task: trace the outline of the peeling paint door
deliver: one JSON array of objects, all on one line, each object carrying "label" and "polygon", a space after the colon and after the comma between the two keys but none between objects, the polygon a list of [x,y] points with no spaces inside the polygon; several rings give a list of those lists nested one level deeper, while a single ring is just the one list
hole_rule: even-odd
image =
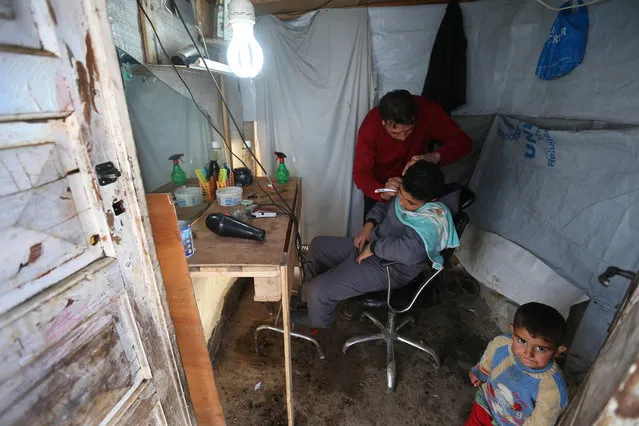
[{"label": "peeling paint door", "polygon": [[[154,249],[117,59],[111,37],[105,0],[0,0],[0,215],[0,425],[74,424],[158,424],[185,425],[195,423]],[[99,176],[96,167],[110,162],[114,167]]]},{"label": "peeling paint door", "polygon": [[[626,303],[621,305],[608,336],[579,391],[572,399],[557,425],[563,426],[584,425],[639,425],[639,271],[637,271],[627,290],[628,296]],[[618,285],[624,280],[615,280],[612,285]]]}]

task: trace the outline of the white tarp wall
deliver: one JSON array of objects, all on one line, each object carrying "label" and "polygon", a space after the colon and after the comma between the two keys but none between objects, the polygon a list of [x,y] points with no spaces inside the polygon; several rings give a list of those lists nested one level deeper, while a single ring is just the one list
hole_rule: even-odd
[{"label": "white tarp wall", "polygon": [[[535,1],[484,0],[461,4],[468,43],[467,104],[454,112],[459,123],[474,139],[473,156],[445,169],[449,179],[465,180],[477,157],[494,113],[528,117],[527,122],[534,122],[542,128],[575,129],[607,127],[600,122],[639,125],[639,24],[639,2],[628,0],[605,1],[589,7],[589,34],[584,62],[569,74],[554,81],[542,81],[535,76],[536,64],[557,13],[547,9]],[[613,247],[602,256],[601,249],[610,246],[611,241],[592,241],[587,244],[599,244],[598,261],[583,269],[583,254],[579,248],[563,246],[568,250],[575,250],[574,259],[553,259],[538,251],[538,241],[521,239],[514,243],[498,229],[491,234],[476,227],[469,229],[460,252],[471,272],[483,278],[485,283],[520,303],[536,292],[538,300],[549,302],[565,313],[583,290],[593,298],[571,349],[574,364],[586,366],[595,356],[606,334],[606,329],[614,311],[614,305],[627,286],[623,280],[613,279],[610,291],[599,288],[593,282],[594,274],[602,272],[608,262],[629,268],[636,267],[636,263],[628,264],[631,258],[637,259],[637,247],[628,247],[622,259],[611,254],[624,252]],[[430,54],[446,5],[424,5],[416,6],[368,8],[373,65],[379,97],[392,89],[405,89],[417,94],[421,93],[428,66]],[[587,134],[593,144],[602,144],[601,156],[621,145],[635,149],[629,153],[636,156],[638,138],[618,133]],[[580,142],[583,134],[564,132],[558,137],[569,156],[581,159]],[[606,221],[595,224],[594,218],[582,226],[595,226],[592,235],[599,235],[601,223],[615,221],[611,225],[623,233],[622,217],[607,217]],[[566,211],[559,214],[574,214],[584,218],[572,205],[566,205]],[[610,163],[605,161],[594,165],[607,173],[615,171],[606,168]],[[548,197],[556,197],[551,186],[547,187]],[[348,98],[346,94],[336,92],[334,96]],[[580,259],[574,264],[564,263]],[[596,120],[589,123],[579,120]]]},{"label": "white tarp wall", "polygon": [[[263,70],[255,80],[257,104],[257,123],[260,151],[269,172],[275,169],[271,154],[275,150],[284,152],[288,156],[287,165],[292,175],[303,177],[303,211],[302,215],[303,235],[307,241],[318,235],[346,235],[349,224],[349,215],[351,211],[352,169],[355,141],[358,127],[371,106],[371,77],[368,17],[365,9],[332,9],[320,11],[291,22],[283,22],[271,16],[260,17],[256,26],[256,36],[264,50],[265,62]],[[357,196],[352,198],[361,204],[363,200]],[[361,230],[361,213],[360,209],[358,226]]]},{"label": "white tarp wall", "polygon": [[[627,288],[627,281],[618,278],[609,289],[601,285],[596,277],[610,265],[632,270],[639,269],[639,188],[639,128],[572,132],[555,130],[548,131],[512,118],[497,116],[485,144],[470,184],[478,195],[476,203],[470,208],[473,225],[489,233],[482,236],[471,233],[464,238],[466,248],[460,253],[463,263],[480,270],[491,270],[496,265],[525,265],[517,256],[522,255],[515,245],[524,247],[592,298],[604,319],[597,328],[605,327],[602,335],[589,330],[590,344],[605,337],[605,328]],[[535,300],[555,305],[570,295],[576,299],[580,294],[565,286],[555,291],[548,287],[552,276],[531,289],[531,281],[544,276],[536,260],[530,257],[524,260],[528,265],[520,278],[522,284],[506,282],[504,287],[498,282],[490,282],[519,303]],[[495,232],[510,242],[493,241],[496,237]],[[509,271],[501,275],[514,276]]]},{"label": "white tarp wall", "polygon": [[[512,160],[504,154],[499,165],[491,163],[481,169],[504,171],[505,180],[478,186],[478,203],[499,223],[488,226],[485,220],[476,217],[480,207],[473,210],[471,224],[488,227],[494,234],[472,226],[464,236],[459,254],[465,266],[484,283],[520,303],[534,299],[554,305],[564,313],[583,290],[593,298],[575,338],[569,358],[573,371],[584,371],[595,356],[605,336],[617,303],[627,286],[626,280],[614,279],[609,290],[596,283],[596,277],[608,264],[637,269],[638,247],[628,242],[638,240],[635,228],[630,227],[631,200],[605,200],[605,188],[612,197],[620,189],[605,181],[601,182],[592,206],[588,207],[569,198],[560,200],[565,187],[548,184],[553,175],[536,174],[534,178],[524,170],[506,167]],[[481,142],[482,134],[473,133],[481,119],[469,115],[505,114],[529,117],[543,128],[602,127],[600,123],[571,124],[570,120],[595,120],[639,125],[639,25],[639,2],[628,0],[605,1],[589,7],[590,26],[584,62],[568,75],[553,81],[542,81],[535,76],[536,64],[556,14],[533,1],[485,0],[461,4],[468,43],[468,104],[454,111],[463,128],[469,131],[475,142]],[[432,47],[446,5],[369,9],[372,37],[373,69],[377,74],[379,95],[401,87],[419,95],[422,89]],[[569,157],[578,162],[572,172],[585,174],[577,168],[587,165],[613,180],[618,178],[616,163],[610,158],[633,159],[636,172],[639,140],[635,129],[627,133],[611,131],[585,133],[559,132],[558,139],[564,164]],[[498,203],[530,179],[536,179],[537,191],[527,199],[517,199],[518,203],[539,208],[553,203],[552,217],[544,216],[545,233],[521,236],[518,232],[535,221],[536,213],[513,221],[514,210],[481,203]],[[568,226],[570,234],[554,235],[551,231],[572,214],[577,218]],[[494,127],[486,145],[506,149]],[[563,243],[552,248],[551,238],[564,238]],[[447,176],[464,176],[458,166],[452,174],[447,169]],[[555,118],[569,119],[557,125]],[[627,209],[624,217],[619,211],[622,207]],[[481,155],[488,162],[488,152]],[[593,157],[594,152],[605,159]]]},{"label": "white tarp wall", "polygon": [[[206,121],[194,105],[186,90],[175,74],[172,68],[156,69],[159,73],[159,77],[139,66],[134,68],[133,78],[125,83],[125,93],[144,186],[147,193],[171,181],[170,176],[173,165],[168,159],[171,154],[184,153],[184,163],[179,163],[189,178],[195,178],[195,169],[206,167],[210,154],[210,142],[214,136]],[[208,111],[217,127],[222,129],[218,101],[207,73],[188,70],[181,70],[182,75],[186,80],[201,106]],[[171,87],[161,79],[176,85]]]},{"label": "white tarp wall", "polygon": [[[639,27],[636,23],[639,18],[639,2],[632,0],[609,0],[588,7],[590,21],[587,47],[583,63],[568,75],[553,81],[542,81],[535,76],[537,61],[557,13],[547,9],[533,1],[483,0],[461,4],[468,46],[467,105],[454,111],[455,115],[501,114],[602,120],[614,122],[639,124],[637,109],[639,102]],[[380,95],[394,89],[405,89],[417,94],[421,94],[435,37],[445,10],[446,5],[426,5],[422,6],[369,8],[374,73],[378,74],[378,90]]]}]

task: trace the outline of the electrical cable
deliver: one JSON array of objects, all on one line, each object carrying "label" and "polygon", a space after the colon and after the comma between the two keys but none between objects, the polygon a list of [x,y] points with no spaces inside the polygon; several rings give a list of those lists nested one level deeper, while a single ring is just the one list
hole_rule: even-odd
[{"label": "electrical cable", "polygon": [[164,54],[166,55],[170,62],[174,70],[178,77],[185,87],[197,109],[203,114],[214,131],[223,138],[224,136],[217,127],[213,124],[211,119],[209,115],[197,102],[190,88],[181,75],[177,69],[176,65],[172,62],[170,57],[159,37],[156,29],[143,6],[139,0],[137,0],[138,5],[140,9],[143,13],[150,25],[155,35],[159,45]]},{"label": "electrical cable", "polygon": [[[215,77],[205,61],[203,61],[206,68],[219,94],[223,104],[227,110],[232,121],[244,145],[264,173],[270,185],[292,214],[294,213],[291,207],[281,195],[275,186],[274,186],[270,176],[251,148],[246,144],[244,134],[240,128],[233,114],[222,93],[222,91]],[[202,57],[202,54],[195,40],[187,26],[181,13],[179,6],[175,5],[175,10],[187,34],[191,40],[199,56]],[[230,152],[233,152],[227,141],[223,138]],[[267,195],[269,194],[260,187]],[[240,161],[245,166],[246,166],[241,159]],[[239,158],[234,155],[234,157]]]},{"label": "electrical cable", "polygon": [[[294,212],[286,200],[281,195],[273,183],[268,173],[251,148],[246,144],[244,135],[237,122],[229,106],[215,77],[205,61],[203,61],[211,79],[217,89],[224,106],[227,110],[232,121],[244,145],[264,173],[270,185],[287,208],[290,213],[294,215]],[[179,6],[175,5],[175,10],[187,34],[191,40],[200,58],[202,55],[196,42],[185,22],[181,13]],[[256,182],[259,188],[274,202],[267,191],[264,190],[256,179]],[[231,153],[233,153],[228,141],[223,137],[224,142]],[[234,154],[232,155],[236,158],[246,167],[246,164]],[[295,230],[299,235],[299,229]]]},{"label": "electrical cable", "polygon": [[[175,65],[171,62],[171,64],[176,74],[187,90],[195,106],[207,121],[210,127],[220,136],[231,153],[237,159],[246,167],[247,167],[243,160],[233,153],[228,144],[228,142],[220,130],[216,127],[207,111],[202,108],[195,99],[193,94],[190,88],[178,71]],[[150,19],[140,0],[136,0],[144,15],[148,21],[163,52],[170,61],[170,57],[164,46],[154,25]],[[262,188],[256,180],[256,182],[261,190],[273,201],[267,191]],[[251,150],[251,153],[259,164],[259,162]],[[201,56],[201,53],[196,45],[196,49]],[[262,169],[266,174],[266,172],[260,162]],[[179,10],[176,5],[176,10],[179,14]],[[228,110],[228,105],[224,102],[224,103]],[[230,108],[228,112],[232,115]],[[221,97],[221,89],[219,89],[220,95]],[[243,140],[244,136],[240,133]],[[269,177],[269,182],[272,182]],[[189,30],[185,27],[185,29]]]},{"label": "electrical cable", "polygon": [[547,8],[554,11],[560,11],[574,9],[598,3],[605,0],[592,0],[588,2],[582,3],[584,4],[579,4],[562,7],[557,8],[550,5],[545,2],[546,1],[540,0],[534,0],[537,2]]},{"label": "electrical cable", "polygon": [[206,57],[204,58],[209,59],[210,59],[210,56],[208,50],[202,30],[196,25],[195,26],[195,27],[198,31],[201,37],[201,41],[203,45],[205,51]]},{"label": "electrical cable", "polygon": [[[292,209],[273,184],[269,174],[254,153],[250,147],[246,144],[244,135],[236,121],[222,93],[221,89],[208,65],[204,62],[206,68],[217,89],[221,99],[231,118],[241,139],[245,146],[262,170],[274,191],[286,206],[285,208],[274,201],[269,192],[262,187],[256,178],[255,181],[260,190],[266,194],[271,203],[287,215],[294,223],[295,234],[295,239],[298,257],[301,265],[305,262],[302,251],[302,245],[301,236],[299,230],[299,222]],[[221,137],[230,153],[245,167],[247,167],[246,163],[232,151],[229,142],[214,124],[210,115],[197,102],[190,88],[178,71],[175,65],[171,62],[172,68],[189,93],[192,101],[198,110],[206,120],[211,128]],[[149,23],[158,42],[164,54],[171,60],[164,46],[154,25],[140,1],[136,0],[140,9]],[[177,5],[175,5],[176,12],[180,20],[200,57],[202,57],[202,54],[198,47],[185,22]],[[300,268],[303,276],[303,268]]]},{"label": "electrical cable", "polygon": [[314,11],[321,9],[328,5],[332,0],[327,0],[322,4],[316,7],[308,9],[309,10],[294,12],[287,12],[286,15],[295,16],[301,15]]}]

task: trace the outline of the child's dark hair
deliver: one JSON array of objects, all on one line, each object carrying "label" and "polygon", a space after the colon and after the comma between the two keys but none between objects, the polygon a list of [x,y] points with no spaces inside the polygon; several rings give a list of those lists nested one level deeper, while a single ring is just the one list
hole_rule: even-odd
[{"label": "child's dark hair", "polygon": [[414,124],[417,114],[417,104],[414,97],[406,90],[396,90],[389,92],[382,97],[379,104],[379,110],[382,120],[393,122],[397,124],[410,125]]},{"label": "child's dark hair", "polygon": [[440,196],[445,184],[445,179],[443,174],[438,166],[424,160],[420,160],[408,168],[402,179],[402,185],[405,191],[418,200],[428,202]]},{"label": "child's dark hair", "polygon": [[522,328],[527,330],[534,338],[541,338],[552,343],[557,347],[564,343],[564,338],[566,322],[562,315],[556,309],[544,304],[535,302],[531,302],[520,306],[516,312],[514,317],[513,324],[514,328]]}]

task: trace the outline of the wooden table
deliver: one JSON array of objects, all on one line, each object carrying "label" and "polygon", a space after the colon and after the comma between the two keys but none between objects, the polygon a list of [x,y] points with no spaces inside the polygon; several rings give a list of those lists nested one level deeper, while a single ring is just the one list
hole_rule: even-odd
[{"label": "wooden table", "polygon": [[[191,276],[220,277],[250,277],[254,279],[256,301],[270,302],[281,300],[284,335],[284,344],[288,424],[293,425],[291,347],[290,332],[289,299],[297,257],[295,239],[294,224],[288,216],[280,214],[275,218],[249,219],[247,222],[266,231],[266,238],[263,242],[218,236],[205,227],[206,216],[212,213],[235,210],[243,206],[227,208],[221,207],[215,202],[192,225],[192,229],[195,234],[195,253],[188,260]],[[286,184],[275,184],[281,195],[293,210],[299,220],[301,208],[301,180],[292,176]],[[256,195],[254,202],[260,205],[272,203],[255,183],[243,189],[243,199],[252,194]],[[263,188],[269,191],[273,200],[279,204],[284,204],[274,191],[269,189],[265,178],[257,178]]]}]

